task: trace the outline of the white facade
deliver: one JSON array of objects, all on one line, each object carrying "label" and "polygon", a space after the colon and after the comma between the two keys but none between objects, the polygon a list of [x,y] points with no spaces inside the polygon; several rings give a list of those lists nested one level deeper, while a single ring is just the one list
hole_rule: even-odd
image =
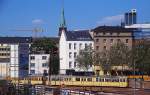
[{"label": "white facade", "polygon": [[[3,77],[18,77],[19,75],[19,56],[18,58],[19,54],[18,55],[19,51],[18,50],[19,44],[1,44],[0,47],[1,49],[2,47],[3,51],[0,51],[1,56],[0,57],[2,60],[1,59],[0,66],[0,76]],[[5,49],[9,49],[10,50],[5,50]],[[3,60],[8,60],[6,61],[2,61]],[[8,54],[10,55],[5,55]]]},{"label": "white facade", "polygon": [[[79,64],[75,61],[76,59],[76,57],[79,53],[79,51],[84,49],[86,45],[87,46],[91,45],[91,47],[95,47],[93,45],[93,41],[79,41],[81,40],[77,41],[67,41],[67,37],[66,36],[65,31],[62,31],[60,38],[59,45],[59,50],[60,66],[60,74],[66,74],[66,70],[72,70],[79,71],[83,71],[82,69],[78,69],[80,68],[76,65]],[[92,71],[92,67],[88,70],[91,71]]]},{"label": "white facade", "polygon": [[48,74],[49,68],[49,61],[50,55],[48,54],[30,54],[29,59],[29,74],[34,76],[39,75],[44,75],[42,74],[46,73]]}]

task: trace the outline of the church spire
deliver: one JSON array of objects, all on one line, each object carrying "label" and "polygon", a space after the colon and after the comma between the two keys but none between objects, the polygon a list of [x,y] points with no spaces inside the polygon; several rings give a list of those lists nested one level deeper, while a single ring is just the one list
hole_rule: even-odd
[{"label": "church spire", "polygon": [[61,20],[59,28],[59,32],[58,36],[60,36],[62,31],[67,31],[66,20],[65,19],[64,6],[64,0],[62,0],[63,4],[62,2],[63,7],[62,5],[61,18]]},{"label": "church spire", "polygon": [[61,18],[60,27],[65,28],[66,26],[66,24],[64,12],[64,8],[62,9]]}]

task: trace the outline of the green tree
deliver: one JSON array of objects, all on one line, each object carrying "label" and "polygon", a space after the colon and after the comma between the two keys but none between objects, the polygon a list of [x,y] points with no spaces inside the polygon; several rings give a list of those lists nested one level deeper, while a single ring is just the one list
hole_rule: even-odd
[{"label": "green tree", "polygon": [[37,38],[39,39],[35,39],[32,44],[31,47],[31,54],[32,52],[37,53],[43,53],[50,54],[49,65],[49,75],[54,74],[58,74],[59,69],[58,65],[59,67],[59,60],[58,51],[57,42],[53,40],[52,40],[49,38]]},{"label": "green tree", "polygon": [[111,48],[109,52],[109,57],[110,61],[109,61],[112,66],[122,66],[122,71],[124,71],[124,67],[129,65],[127,64],[130,64],[131,60],[131,51],[128,46],[126,46],[123,42],[119,42],[115,44],[111,47]]},{"label": "green tree", "polygon": [[110,75],[111,65],[109,61],[110,61],[109,58],[109,52],[107,51],[103,51],[101,52],[95,52],[94,55],[94,60],[93,58],[94,63],[93,61],[94,65],[96,65],[100,66],[101,69],[105,72],[107,72],[105,73]]},{"label": "green tree", "polygon": [[141,72],[142,74],[146,73],[144,74],[150,74],[150,42],[148,40],[144,39],[140,41],[140,42],[135,44],[132,49],[132,61],[133,61],[130,65],[133,69],[134,67],[135,65],[135,70]]},{"label": "green tree", "polygon": [[91,47],[89,46],[88,46],[84,49],[79,51],[79,55],[77,55],[76,62],[79,64],[77,64],[79,68],[84,70],[87,71],[88,71],[89,67],[90,69],[93,63],[93,51]]}]

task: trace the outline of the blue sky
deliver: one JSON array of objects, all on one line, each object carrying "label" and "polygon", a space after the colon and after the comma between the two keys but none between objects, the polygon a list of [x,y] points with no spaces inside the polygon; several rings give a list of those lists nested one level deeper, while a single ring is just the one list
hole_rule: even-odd
[{"label": "blue sky", "polygon": [[[62,0],[0,0],[0,36],[32,36],[32,34],[34,34],[29,31],[14,31],[18,29],[22,30],[26,29],[29,30],[35,27],[42,27],[44,31],[43,33],[39,33],[38,35],[43,36],[57,36],[59,24],[60,22],[60,17],[62,5]],[[138,22],[141,23],[146,22],[150,22],[150,11],[149,13],[150,7],[150,0],[66,0],[64,1],[65,15],[68,29],[70,30],[81,29],[90,29],[100,25],[118,25],[123,17],[123,14],[131,9],[137,9],[138,15]]]}]

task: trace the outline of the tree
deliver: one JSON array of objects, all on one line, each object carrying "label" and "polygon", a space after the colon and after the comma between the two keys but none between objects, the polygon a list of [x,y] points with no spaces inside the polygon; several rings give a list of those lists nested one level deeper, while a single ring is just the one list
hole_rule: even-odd
[{"label": "tree", "polygon": [[148,40],[144,39],[140,41],[141,42],[136,43],[132,49],[132,60],[133,60],[132,64],[129,65],[133,68],[134,68],[134,65],[137,72],[138,71],[142,73],[142,74],[146,73],[144,74],[150,74],[150,44]]},{"label": "tree", "polygon": [[93,63],[93,51],[91,47],[89,46],[87,46],[84,50],[80,50],[79,53],[79,55],[77,55],[76,62],[79,64],[77,64],[79,68],[84,70],[87,71],[88,71],[89,67],[90,69]]},{"label": "tree", "polygon": [[52,40],[49,38],[38,38],[40,39],[35,39],[32,45],[31,46],[31,54],[32,52],[37,53],[41,53],[42,52],[43,53],[50,54],[49,65],[49,75],[54,74],[58,74],[59,69],[58,65],[59,67],[59,62],[58,51],[57,42],[53,40]]},{"label": "tree", "polygon": [[93,59],[94,63],[93,61],[94,64],[92,65],[96,65],[100,66],[100,67],[104,72],[105,70],[108,75],[109,73],[110,75],[111,65],[109,61],[110,61],[109,58],[109,52],[107,51],[104,51],[100,52],[94,52],[94,58]]},{"label": "tree", "polygon": [[34,40],[31,46],[31,51],[34,52],[41,52],[48,53],[54,49],[55,47],[56,49],[56,43],[50,39],[48,38],[38,38],[40,39],[35,39],[35,42]]},{"label": "tree", "polygon": [[123,42],[119,42],[115,44],[114,44],[111,48],[109,52],[109,57],[110,61],[109,61],[112,66],[122,66],[122,72],[124,70],[124,66],[128,66],[128,65],[131,61],[131,56],[130,58],[131,54],[131,51],[128,46],[126,46]]}]

